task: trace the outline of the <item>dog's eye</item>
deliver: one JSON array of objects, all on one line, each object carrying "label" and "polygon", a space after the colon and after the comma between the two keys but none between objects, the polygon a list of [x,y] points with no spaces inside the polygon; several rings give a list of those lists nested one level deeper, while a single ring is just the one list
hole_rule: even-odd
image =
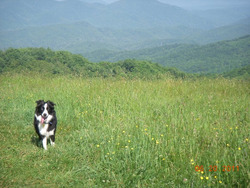
[{"label": "dog's eye", "polygon": [[41,111],[44,111],[44,107],[41,107]]}]

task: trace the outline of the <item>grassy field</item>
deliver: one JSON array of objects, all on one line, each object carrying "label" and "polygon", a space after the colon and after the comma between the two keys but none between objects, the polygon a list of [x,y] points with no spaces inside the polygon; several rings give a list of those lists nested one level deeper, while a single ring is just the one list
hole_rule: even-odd
[{"label": "grassy field", "polygon": [[[0,187],[245,187],[249,186],[249,118],[250,86],[249,82],[220,79],[213,80],[205,79],[194,81],[169,79],[155,81],[98,79],[83,79],[71,77],[59,77],[51,78],[42,76],[0,75]],[[48,151],[44,151],[39,145],[33,126],[35,103],[37,99],[51,100],[56,103],[58,122],[55,147],[48,146]]]}]

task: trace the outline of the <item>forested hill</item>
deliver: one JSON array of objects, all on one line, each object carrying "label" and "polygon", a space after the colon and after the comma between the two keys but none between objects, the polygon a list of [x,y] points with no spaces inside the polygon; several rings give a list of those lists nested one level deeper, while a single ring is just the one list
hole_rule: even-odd
[{"label": "forested hill", "polygon": [[172,68],[167,68],[157,64],[146,61],[130,60],[126,60],[115,63],[104,62],[100,63],[92,63],[80,55],[76,55],[66,51],[52,51],[51,49],[37,48],[31,48],[15,49],[11,48],[5,51],[0,51],[0,74],[8,72],[17,73],[33,72],[43,74],[66,75],[74,75],[84,77],[113,77],[134,78],[138,78],[155,79],[165,77],[180,78],[189,77],[190,75],[184,73]]},{"label": "forested hill", "polygon": [[[119,52],[106,51],[106,56],[104,52],[98,52],[85,55],[85,56],[92,61],[97,61],[101,59],[106,61],[117,62],[115,61],[131,58],[142,60],[147,60],[151,61],[156,62],[165,66],[174,67],[182,71],[192,73],[220,73],[232,71],[234,69],[241,68],[250,64],[250,35],[233,40],[223,41],[206,45],[177,44],[164,46],[155,48],[151,48],[134,51],[125,51],[118,53]],[[102,53],[102,56],[97,56]]]},{"label": "forested hill", "polygon": [[[0,74],[7,73],[30,73],[30,72],[49,75],[73,75],[87,78],[96,77],[100,77],[135,78],[155,79],[164,78],[188,78],[202,76],[182,72],[175,68],[164,67],[164,66],[148,61],[129,59],[112,63],[109,62],[93,63],[89,61],[81,55],[76,55],[66,51],[52,51],[51,49],[37,48],[29,48],[15,49],[11,48],[5,51],[0,51]],[[250,65],[248,64],[247,66],[229,71],[219,75],[227,78],[250,79]],[[214,74],[209,74],[206,76],[217,76]]]}]

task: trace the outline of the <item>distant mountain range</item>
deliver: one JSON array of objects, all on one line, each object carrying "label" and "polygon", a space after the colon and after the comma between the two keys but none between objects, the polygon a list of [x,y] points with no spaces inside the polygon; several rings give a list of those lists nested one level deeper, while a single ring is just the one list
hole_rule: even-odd
[{"label": "distant mountain range", "polygon": [[6,49],[10,47],[16,48],[25,47],[49,47],[56,50],[66,50],[85,55],[90,52],[109,50],[115,51],[117,52],[127,50],[135,50],[179,43],[198,44],[206,44],[219,41],[232,39],[250,34],[250,22],[238,23],[234,25],[227,26],[206,31],[183,26],[169,27],[154,27],[145,29],[145,28],[116,29],[112,28],[96,27],[86,22],[80,22],[65,24],[54,24],[47,26],[28,27],[16,30],[0,31],[0,49]]},{"label": "distant mountain range", "polygon": [[[66,50],[86,56],[95,61],[103,61],[107,59],[116,59],[118,54],[123,55],[124,51],[133,51],[134,49],[136,54],[139,50],[160,48],[168,45],[179,44],[207,44],[223,40],[230,40],[250,34],[250,14],[245,11],[241,11],[225,10],[225,14],[219,10],[195,11],[190,11],[155,0],[120,0],[110,4],[103,0],[16,0],[0,0],[0,49],[31,47],[48,47],[55,50]],[[231,17],[229,15],[234,12]],[[213,15],[211,19],[209,15]],[[112,53],[112,57],[108,56]]]},{"label": "distant mountain range", "polygon": [[45,26],[54,24],[58,24],[73,23],[78,21],[82,21],[89,17],[92,17],[92,15],[95,15],[102,6],[101,4],[91,4],[76,0],[65,1],[47,0],[2,0],[0,2],[0,30],[9,30],[22,29],[28,27]]},{"label": "distant mountain range", "polygon": [[196,16],[181,8],[165,4],[155,0],[121,0],[108,5],[88,3],[77,0],[64,1],[46,0],[41,1],[37,0],[2,0],[0,3],[0,15],[1,19],[0,22],[1,30],[18,29],[31,26],[39,26],[55,24],[62,24],[83,21],[88,22],[94,26],[101,27],[117,28],[121,29],[128,28],[145,28],[173,26],[185,26],[187,27],[207,29],[212,27],[212,24],[205,20]]},{"label": "distant mountain range", "polygon": [[160,2],[156,0],[121,0],[116,2],[105,7],[94,19],[89,21],[95,25],[103,27],[118,28],[142,28],[163,27],[184,26],[192,28],[200,28],[204,29],[211,28],[212,24],[207,21],[196,16],[185,10],[178,7],[165,4]]}]

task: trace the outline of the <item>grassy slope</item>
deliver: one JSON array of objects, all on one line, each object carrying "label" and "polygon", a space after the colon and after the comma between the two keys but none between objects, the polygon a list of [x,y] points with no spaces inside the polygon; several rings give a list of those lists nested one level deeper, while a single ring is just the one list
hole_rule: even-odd
[{"label": "grassy slope", "polygon": [[[169,187],[178,185],[187,187],[218,186],[234,187],[238,185],[245,188],[248,184],[249,144],[249,82],[219,79],[215,80],[186,81],[173,79],[155,81],[96,79],[84,79],[61,77],[49,78],[41,76],[0,75],[0,139],[0,187],[34,186],[79,187],[103,187],[107,186],[122,187]],[[37,137],[32,125],[35,101],[39,99],[52,100],[57,104],[56,108],[59,121],[55,148],[49,147],[47,152],[37,146]],[[235,171],[223,172],[223,165],[235,166]],[[203,174],[195,171],[195,165],[203,165],[205,170]],[[209,172],[210,165],[219,167],[216,172]],[[237,172],[236,165],[240,165]]]}]

